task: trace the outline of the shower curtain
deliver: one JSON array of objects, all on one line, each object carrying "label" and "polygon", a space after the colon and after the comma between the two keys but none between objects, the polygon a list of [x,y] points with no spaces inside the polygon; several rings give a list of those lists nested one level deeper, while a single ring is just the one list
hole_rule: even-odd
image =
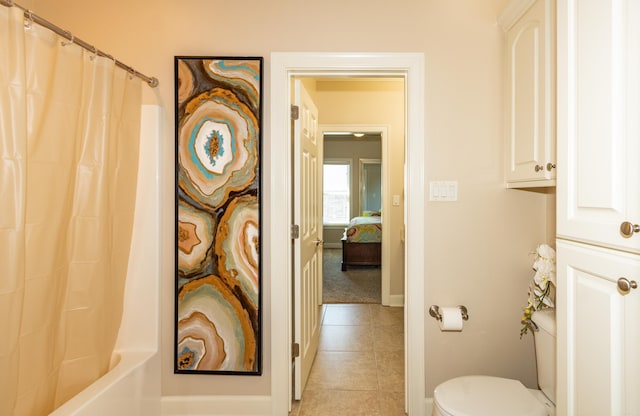
[{"label": "shower curtain", "polygon": [[95,55],[27,19],[17,7],[0,7],[0,415],[46,415],[108,371],[112,352],[119,329],[133,222],[137,174],[141,93],[141,81],[115,65],[113,60]]}]

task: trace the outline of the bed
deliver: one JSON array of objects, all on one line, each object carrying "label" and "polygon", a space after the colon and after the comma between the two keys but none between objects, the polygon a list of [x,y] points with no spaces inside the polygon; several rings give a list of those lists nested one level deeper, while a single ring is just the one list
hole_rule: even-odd
[{"label": "bed", "polygon": [[342,271],[346,271],[348,266],[381,266],[381,245],[382,225],[380,216],[361,216],[359,217],[354,217],[346,228],[342,238],[342,263],[341,267]]}]

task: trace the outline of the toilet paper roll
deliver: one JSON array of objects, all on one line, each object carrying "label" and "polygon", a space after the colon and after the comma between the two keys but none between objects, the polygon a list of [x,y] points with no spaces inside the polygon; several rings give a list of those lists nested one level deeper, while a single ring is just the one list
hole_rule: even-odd
[{"label": "toilet paper roll", "polygon": [[459,307],[440,307],[440,313],[442,318],[439,325],[441,331],[462,331],[463,327],[463,321],[462,312]]}]

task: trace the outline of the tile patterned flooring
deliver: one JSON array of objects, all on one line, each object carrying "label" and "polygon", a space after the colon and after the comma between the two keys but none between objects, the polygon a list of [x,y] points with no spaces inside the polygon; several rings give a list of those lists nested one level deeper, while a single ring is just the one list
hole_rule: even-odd
[{"label": "tile patterned flooring", "polygon": [[356,416],[404,416],[404,309],[373,304],[325,304],[323,308],[323,318],[320,336],[319,350],[316,357],[301,401],[293,401],[291,416],[339,416],[343,415]]}]

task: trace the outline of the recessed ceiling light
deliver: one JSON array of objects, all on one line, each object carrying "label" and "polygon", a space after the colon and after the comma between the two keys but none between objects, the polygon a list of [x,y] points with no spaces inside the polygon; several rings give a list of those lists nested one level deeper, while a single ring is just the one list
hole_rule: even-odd
[{"label": "recessed ceiling light", "polygon": [[366,134],[362,133],[353,133],[354,136],[358,138],[360,138],[364,136]]}]

